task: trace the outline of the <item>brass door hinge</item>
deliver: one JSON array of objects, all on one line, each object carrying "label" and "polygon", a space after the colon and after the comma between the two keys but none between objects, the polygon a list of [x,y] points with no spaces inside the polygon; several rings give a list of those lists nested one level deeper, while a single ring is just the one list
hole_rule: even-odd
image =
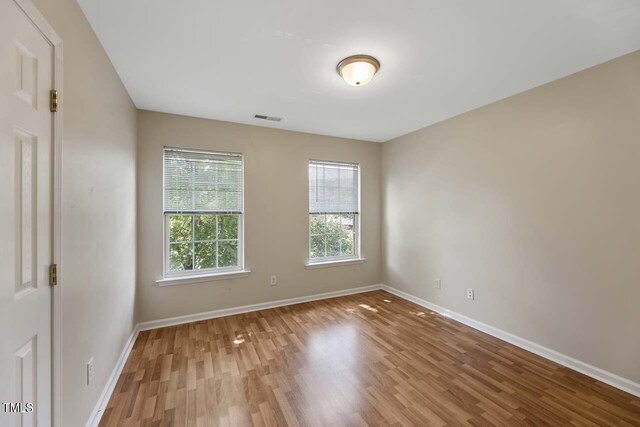
[{"label": "brass door hinge", "polygon": [[57,90],[50,90],[50,111],[53,112],[57,112],[58,104],[58,99]]},{"label": "brass door hinge", "polygon": [[54,286],[57,285],[57,264],[51,264],[49,268],[49,278],[50,286]]}]

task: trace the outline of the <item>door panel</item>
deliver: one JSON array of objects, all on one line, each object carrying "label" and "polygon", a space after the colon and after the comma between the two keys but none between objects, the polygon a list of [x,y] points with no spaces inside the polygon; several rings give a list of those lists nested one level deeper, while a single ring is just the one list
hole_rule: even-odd
[{"label": "door panel", "polygon": [[53,81],[53,48],[13,0],[0,0],[0,200],[2,204],[0,212],[0,403],[0,426],[49,426],[51,422],[51,314],[52,292],[48,278],[48,270],[52,256],[52,115],[49,110],[49,94]]}]

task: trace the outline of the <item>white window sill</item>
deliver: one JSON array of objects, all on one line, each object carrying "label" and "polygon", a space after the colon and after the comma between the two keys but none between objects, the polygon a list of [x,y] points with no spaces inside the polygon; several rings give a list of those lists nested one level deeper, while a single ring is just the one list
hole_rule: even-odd
[{"label": "white window sill", "polygon": [[192,275],[173,277],[168,277],[161,279],[155,281],[158,286],[168,286],[212,281],[248,277],[251,271],[249,270],[237,270],[235,271],[230,271],[197,275]]},{"label": "white window sill", "polygon": [[327,261],[311,262],[306,263],[305,267],[307,270],[332,267],[348,265],[360,264],[365,262],[367,258],[351,258],[347,259],[340,259]]}]

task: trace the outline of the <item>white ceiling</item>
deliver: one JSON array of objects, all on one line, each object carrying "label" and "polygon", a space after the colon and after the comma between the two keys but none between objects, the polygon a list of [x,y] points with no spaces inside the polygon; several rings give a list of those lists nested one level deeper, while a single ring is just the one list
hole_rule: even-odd
[{"label": "white ceiling", "polygon": [[[138,108],[285,129],[382,142],[464,112],[551,81],[640,48],[640,0],[219,0],[78,0]],[[381,71],[367,87],[350,87],[335,72],[335,65],[346,56],[360,53],[373,55],[381,61]],[[254,120],[253,113],[283,117],[279,123]]]}]

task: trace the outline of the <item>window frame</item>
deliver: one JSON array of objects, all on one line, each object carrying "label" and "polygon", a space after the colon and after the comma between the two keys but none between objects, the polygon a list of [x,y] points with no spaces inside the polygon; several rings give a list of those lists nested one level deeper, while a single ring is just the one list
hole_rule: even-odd
[{"label": "window frame", "polygon": [[[309,267],[343,263],[347,264],[347,262],[364,260],[361,253],[361,201],[362,197],[361,192],[361,181],[362,169],[359,163],[354,162],[314,159],[308,159],[307,164],[307,199],[309,199],[310,184],[309,175],[309,166],[312,162],[342,164],[357,167],[357,185],[358,195],[357,199],[358,205],[358,213],[352,213],[354,216],[354,253],[349,255],[331,256],[311,258],[311,251],[312,240],[311,231],[311,215],[319,215],[319,213],[311,213],[309,204],[307,207],[308,215],[308,224],[307,237],[308,241],[307,258],[306,266]],[[340,215],[345,213],[331,212],[327,212],[323,215]]]},{"label": "window frame", "polygon": [[[202,277],[246,272],[244,262],[244,211],[245,181],[244,156],[242,153],[206,150],[202,149],[194,149],[168,146],[164,146],[162,151],[163,155],[162,162],[163,165],[162,184],[163,209],[162,207],[163,221],[163,279],[177,279],[193,277],[197,278]],[[165,178],[166,174],[164,156],[166,150],[186,151],[234,156],[240,157],[241,161],[242,191],[242,209],[241,213],[233,212],[182,211],[170,212],[165,212]],[[198,215],[213,215],[217,217],[223,215],[234,215],[238,216],[238,261],[236,266],[219,267],[202,269],[197,269],[178,271],[171,271],[170,256],[170,250],[171,246],[170,237],[170,216],[180,216],[181,215],[194,217]],[[194,243],[198,241],[195,239],[194,220],[192,218],[192,240],[187,243]]]}]

